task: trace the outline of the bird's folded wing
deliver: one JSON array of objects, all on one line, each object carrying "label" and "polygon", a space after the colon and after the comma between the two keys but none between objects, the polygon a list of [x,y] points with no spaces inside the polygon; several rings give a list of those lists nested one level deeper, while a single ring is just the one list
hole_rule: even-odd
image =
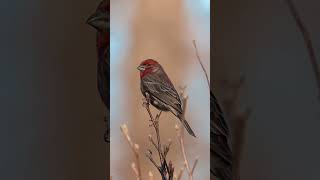
[{"label": "bird's folded wing", "polygon": [[142,82],[142,84],[144,87],[144,89],[148,91],[159,100],[163,103],[169,106],[170,106],[181,113],[182,113],[181,105],[181,101],[179,95],[170,81],[166,82],[166,79],[162,79],[161,77],[154,75],[150,75],[152,76],[145,76]]}]

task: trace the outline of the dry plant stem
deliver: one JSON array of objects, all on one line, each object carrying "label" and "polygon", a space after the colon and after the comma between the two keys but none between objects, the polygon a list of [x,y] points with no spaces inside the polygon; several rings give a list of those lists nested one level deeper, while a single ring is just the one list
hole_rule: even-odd
[{"label": "dry plant stem", "polygon": [[161,164],[163,163],[163,161],[161,151],[161,145],[160,136],[158,120],[159,119],[162,112],[161,110],[160,112],[156,117],[156,119],[154,119],[152,114],[150,110],[149,103],[150,102],[147,102],[146,107],[148,113],[151,119],[152,124],[156,132],[157,138],[157,145],[155,145],[155,143],[152,139],[151,137],[151,141],[154,146],[155,146],[158,151]]},{"label": "dry plant stem", "polygon": [[207,81],[209,89],[210,89],[210,83],[208,75],[206,70],[205,69],[205,68],[200,58],[196,44],[196,42],[197,41],[193,40],[193,45],[195,49],[196,53],[196,54],[198,61],[200,64],[205,74]]},{"label": "dry plant stem", "polygon": [[224,101],[224,105],[226,112],[231,116],[229,117],[233,119],[234,126],[233,137],[234,144],[233,145],[233,162],[232,160],[233,166],[233,175],[232,175],[234,180],[238,180],[240,177],[240,173],[239,175],[240,167],[239,169],[241,158],[245,137],[246,125],[251,113],[251,109],[247,108],[244,112],[239,112],[238,109],[237,105],[237,101],[239,98],[240,94],[240,90],[242,86],[245,81],[245,77],[242,75],[239,81],[240,82],[235,83],[227,82],[228,86],[229,87],[230,87],[232,93],[230,97]]},{"label": "dry plant stem", "polygon": [[292,0],[286,0],[287,3],[291,13],[298,27],[301,32],[307,49],[310,59],[311,64],[315,75],[316,81],[318,88],[318,98],[320,101],[320,75],[319,66],[316,57],[313,45],[310,34],[307,29],[302,20]]},{"label": "dry plant stem", "polygon": [[136,162],[136,164],[134,163],[131,164],[131,166],[137,178],[137,180],[142,180],[141,169],[139,155],[139,148],[138,144],[134,144],[131,139],[128,128],[126,124],[120,126],[121,131],[125,137],[130,147],[134,154]]},{"label": "dry plant stem", "polygon": [[[184,144],[184,128],[182,124],[180,124],[180,128],[177,124],[176,126],[177,134],[181,151],[184,159],[184,164],[188,174],[189,180],[193,180],[193,173],[198,161],[198,157],[195,161],[191,169],[186,155]],[[184,94],[184,89],[183,89],[180,94],[181,99],[182,97],[182,102],[183,116],[185,116],[186,109],[187,107],[188,97],[185,97]],[[183,171],[182,169],[180,176],[179,175],[179,179],[180,179],[182,175]]]},{"label": "dry plant stem", "polygon": [[184,160],[184,162],[189,178],[189,180],[193,180],[193,173],[198,161],[198,157],[195,161],[191,169],[190,166],[186,156],[186,154],[184,146],[184,138],[182,136],[181,131],[183,128],[176,126],[177,131],[180,131],[177,136],[178,136],[180,147]]},{"label": "dry plant stem", "polygon": [[198,162],[199,157],[196,157],[196,159],[191,170],[191,174],[193,174],[195,169]]},{"label": "dry plant stem", "polygon": [[159,119],[161,115],[162,111],[159,112],[159,114],[157,114],[155,118],[153,116],[150,110],[150,105],[149,101],[150,99],[147,95],[146,100],[146,102],[144,102],[144,106],[146,109],[150,117],[150,121],[151,121],[156,133],[157,139],[157,143],[153,140],[151,134],[149,137],[150,142],[151,142],[158,152],[160,161],[160,165],[158,165],[152,157],[152,153],[150,149],[148,153],[146,155],[153,164],[158,170],[161,175],[162,179],[163,180],[173,180],[173,172],[174,170],[170,161],[169,166],[166,160],[166,156],[169,150],[171,143],[171,141],[168,146],[166,146],[162,147],[161,143],[159,125]]},{"label": "dry plant stem", "polygon": [[[245,112],[241,114],[237,112],[237,108],[236,104],[237,100],[238,99],[240,94],[239,91],[245,80],[245,77],[242,75],[240,79],[238,84],[233,88],[233,94],[232,98],[228,99],[226,105],[227,113],[233,115],[234,119],[238,120],[236,123],[234,130],[236,135],[235,134],[236,139],[234,141],[237,143],[234,143],[233,150],[233,165],[234,163],[233,172],[233,176],[234,180],[238,180],[239,178],[239,167],[244,141],[244,137],[247,121],[249,118],[251,111],[251,109],[247,108]],[[199,56],[198,53],[196,45],[195,40],[193,40],[193,44],[195,48],[197,57],[200,64],[207,78],[207,82],[210,89],[210,82],[207,73]],[[319,98],[320,96],[320,74],[317,68],[316,69],[317,74],[319,89]],[[317,66],[312,66],[315,67],[319,67]]]}]

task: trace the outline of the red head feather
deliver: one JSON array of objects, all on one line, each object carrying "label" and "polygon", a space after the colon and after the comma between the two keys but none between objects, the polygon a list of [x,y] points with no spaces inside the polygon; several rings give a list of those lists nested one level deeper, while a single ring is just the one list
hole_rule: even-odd
[{"label": "red head feather", "polygon": [[158,62],[152,59],[148,59],[143,61],[142,60],[141,65],[153,65],[160,64]]},{"label": "red head feather", "polygon": [[141,78],[148,74],[152,73],[155,66],[156,67],[161,65],[156,61],[152,59],[148,59],[143,61],[142,61],[139,67],[143,67],[143,69],[139,69],[140,71],[140,76]]}]

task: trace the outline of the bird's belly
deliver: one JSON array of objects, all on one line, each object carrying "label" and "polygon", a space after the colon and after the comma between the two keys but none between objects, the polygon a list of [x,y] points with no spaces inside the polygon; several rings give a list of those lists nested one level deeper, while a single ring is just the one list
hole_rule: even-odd
[{"label": "bird's belly", "polygon": [[163,103],[156,100],[152,98],[151,99],[151,104],[156,108],[159,110],[164,111],[169,111],[170,109],[164,104]]}]

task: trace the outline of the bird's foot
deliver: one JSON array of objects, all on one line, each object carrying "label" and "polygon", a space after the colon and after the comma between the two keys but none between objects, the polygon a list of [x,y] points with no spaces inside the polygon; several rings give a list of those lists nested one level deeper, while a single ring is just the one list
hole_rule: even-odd
[{"label": "bird's foot", "polygon": [[149,102],[146,98],[141,99],[143,100],[143,102],[142,106],[145,108],[149,107],[150,103]]}]

